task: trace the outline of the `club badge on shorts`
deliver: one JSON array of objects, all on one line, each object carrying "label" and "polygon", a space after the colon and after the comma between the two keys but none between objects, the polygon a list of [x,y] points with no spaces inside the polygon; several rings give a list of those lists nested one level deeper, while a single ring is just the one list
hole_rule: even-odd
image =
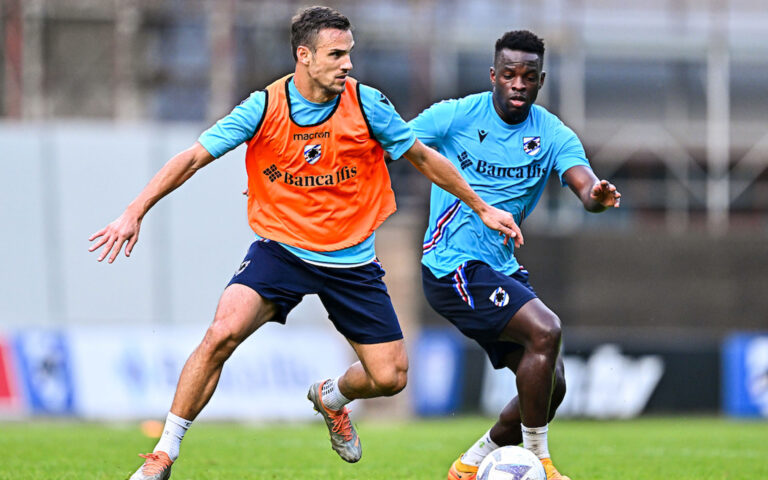
[{"label": "club badge on shorts", "polygon": [[245,260],[247,261],[242,262],[240,266],[236,272],[235,275],[236,276],[242,273],[247,267],[250,263],[250,260]]},{"label": "club badge on shorts", "polygon": [[304,148],[304,159],[311,165],[315,164],[321,157],[321,144],[315,144],[313,145],[306,145]]},{"label": "club badge on shorts", "polygon": [[541,147],[541,143],[540,136],[533,137],[523,137],[523,148],[525,153],[531,156],[534,156],[540,152]]},{"label": "club badge on shorts", "polygon": [[503,288],[499,287],[490,295],[489,300],[494,303],[495,306],[499,307],[503,307],[507,305],[509,301],[509,295]]}]

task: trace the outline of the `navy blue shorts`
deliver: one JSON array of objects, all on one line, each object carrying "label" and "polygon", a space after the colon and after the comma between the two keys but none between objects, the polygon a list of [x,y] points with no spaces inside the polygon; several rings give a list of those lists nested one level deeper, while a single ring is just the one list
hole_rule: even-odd
[{"label": "navy blue shorts", "polygon": [[504,356],[523,347],[519,344],[498,340],[501,333],[510,320],[524,304],[538,297],[528,281],[528,271],[522,268],[511,275],[506,275],[479,261],[470,261],[463,264],[453,272],[440,278],[435,277],[427,266],[422,265],[422,282],[426,297],[433,309],[452,323],[466,336],[476,341],[487,353],[491,362],[495,368],[504,368]]},{"label": "navy blue shorts", "polygon": [[289,252],[277,243],[267,240],[257,240],[251,245],[245,258],[229,284],[240,284],[250,287],[266,299],[275,303],[277,307],[276,315],[269,320],[285,324],[288,313],[308,294],[318,294],[336,329],[348,339],[361,344],[383,343],[404,338],[400,326],[385,285],[382,279],[385,273],[379,262],[375,261],[362,266],[349,268],[337,268],[318,266],[305,262]]}]

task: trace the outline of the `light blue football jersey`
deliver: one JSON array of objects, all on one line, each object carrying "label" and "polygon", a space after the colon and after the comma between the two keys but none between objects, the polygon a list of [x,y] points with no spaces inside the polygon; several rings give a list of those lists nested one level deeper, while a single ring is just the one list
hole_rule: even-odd
[{"label": "light blue football jersey", "polygon": [[[562,178],[563,172],[576,165],[589,166],[583,147],[576,135],[555,116],[542,107],[533,104],[527,120],[514,126],[504,122],[495,111],[491,91],[453,100],[443,101],[428,108],[410,123],[418,138],[450,159],[475,191],[489,204],[512,213],[519,226],[535,207],[545,187],[548,178],[554,170]],[[441,277],[453,271],[466,261],[478,260],[503,273],[510,274],[519,269],[512,240],[506,246],[497,232],[486,227],[477,214],[451,194],[433,184],[431,192],[429,225],[424,238],[422,263],[430,269],[435,276]]]}]

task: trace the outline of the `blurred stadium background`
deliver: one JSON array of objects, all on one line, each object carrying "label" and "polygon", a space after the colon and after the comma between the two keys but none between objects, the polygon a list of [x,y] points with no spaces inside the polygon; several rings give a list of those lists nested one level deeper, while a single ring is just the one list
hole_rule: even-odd
[{"label": "blurred stadium background", "polygon": [[[623,418],[649,414],[720,414],[764,418],[768,415],[768,15],[764,0],[651,0],[620,3],[602,0],[326,1],[347,15],[355,27],[354,77],[385,92],[407,120],[437,100],[490,89],[488,74],[495,40],[505,31],[525,27],[545,38],[547,81],[539,100],[579,133],[598,176],[611,179],[623,193],[622,209],[598,215],[585,214],[571,192],[552,181],[534,214],[523,225],[527,243],[518,253],[541,297],[563,319],[570,390],[562,414],[580,417]],[[288,39],[290,18],[303,3],[287,0],[1,0],[0,5],[0,225],[0,419],[67,416],[88,419],[162,418],[168,410],[179,369],[212,317],[218,296],[253,239],[245,217],[243,149],[228,153],[154,208],[143,224],[142,237],[131,259],[102,266],[88,250],[88,236],[115,218],[170,156],[191,144],[203,130],[249,94],[294,68]],[[424,302],[419,280],[419,250],[427,216],[428,183],[405,161],[390,167],[400,209],[377,234],[377,250],[388,273],[386,279],[407,335],[412,367],[408,390],[394,399],[360,402],[356,416],[437,416],[459,412],[494,414],[514,391],[513,379],[490,371],[479,349],[460,338]],[[309,298],[290,316],[288,328],[266,326],[241,347],[226,367],[219,390],[203,416],[212,419],[305,419],[311,414],[304,398],[306,386],[319,377],[341,374],[353,352],[333,330],[317,300]]]}]

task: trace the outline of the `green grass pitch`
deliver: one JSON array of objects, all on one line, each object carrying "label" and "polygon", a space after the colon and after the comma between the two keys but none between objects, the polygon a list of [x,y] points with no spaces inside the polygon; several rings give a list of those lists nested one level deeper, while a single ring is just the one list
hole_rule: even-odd
[{"label": "green grass pitch", "polygon": [[[331,451],[324,423],[256,426],[197,422],[184,439],[181,458],[174,467],[172,480],[197,479],[215,480],[248,479],[356,479],[360,480],[429,479],[442,480],[455,457],[490,426],[491,418],[459,417],[453,419],[403,421],[395,423],[361,422],[357,424],[364,449],[363,459],[357,464],[346,464]],[[556,420],[550,427],[550,450],[560,470],[575,480],[707,480],[768,479],[768,422],[742,422],[716,418],[684,418],[654,418],[625,421],[586,421]],[[0,423],[0,480],[55,479],[127,479],[142,461],[137,454],[151,449],[156,441],[143,436],[135,424],[114,425],[68,422],[35,422],[26,423]]]}]

